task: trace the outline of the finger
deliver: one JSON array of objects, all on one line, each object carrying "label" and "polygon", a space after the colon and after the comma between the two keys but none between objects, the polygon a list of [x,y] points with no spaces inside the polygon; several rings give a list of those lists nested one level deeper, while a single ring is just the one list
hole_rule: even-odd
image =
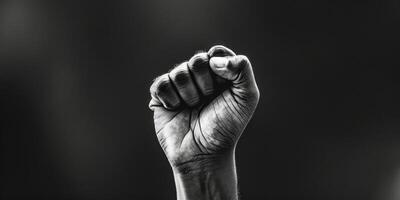
[{"label": "finger", "polygon": [[[222,45],[216,45],[212,47],[211,47],[208,52],[208,56],[211,57],[209,58],[216,57],[235,56],[236,54],[230,49]],[[229,82],[218,76],[214,76],[214,78],[215,82],[218,87],[218,90],[224,90],[229,86]]]},{"label": "finger", "polygon": [[209,51],[208,52],[209,57],[220,57],[231,56],[235,56],[236,54],[230,49],[224,46],[220,45],[216,45],[212,47],[211,47]]},{"label": "finger", "polygon": [[184,62],[177,67],[172,70],[169,74],[169,76],[176,88],[180,96],[183,100],[188,106],[195,106],[200,101],[200,97],[195,85],[195,84],[192,79],[187,65],[187,62]]},{"label": "finger", "polygon": [[197,85],[201,93],[205,96],[212,94],[214,91],[213,80],[208,62],[208,57],[207,53],[199,53],[194,56],[190,59],[188,63],[188,67],[193,76],[194,81]]},{"label": "finger", "polygon": [[171,110],[179,107],[180,105],[180,100],[178,95],[173,87],[173,86],[169,78],[168,74],[164,74],[156,79],[150,89],[152,99],[149,106],[151,109],[156,106],[162,106],[167,109]]},{"label": "finger", "polygon": [[232,81],[232,91],[237,94],[243,97],[248,97],[250,96],[258,98],[259,96],[259,91],[255,79],[251,64],[248,58],[242,55],[237,56],[223,57],[214,57],[210,59],[210,67],[214,73],[223,78]]}]

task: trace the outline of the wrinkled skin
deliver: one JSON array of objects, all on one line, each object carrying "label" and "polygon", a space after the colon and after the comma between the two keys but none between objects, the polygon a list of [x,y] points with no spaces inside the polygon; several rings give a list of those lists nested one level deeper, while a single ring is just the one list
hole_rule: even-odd
[{"label": "wrinkled skin", "polygon": [[193,164],[198,165],[233,151],[240,136],[250,119],[257,105],[259,98],[259,93],[250,63],[246,56],[238,56],[229,49],[222,46],[214,46],[206,53],[200,53],[192,57],[188,62],[184,62],[167,74],[163,75],[156,79],[151,87],[151,100],[149,106],[154,113],[154,121],[157,137],[172,167],[178,167]]}]

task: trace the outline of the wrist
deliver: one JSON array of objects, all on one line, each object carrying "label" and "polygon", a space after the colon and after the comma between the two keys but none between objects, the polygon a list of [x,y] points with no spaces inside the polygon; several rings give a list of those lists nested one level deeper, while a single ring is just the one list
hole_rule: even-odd
[{"label": "wrist", "polygon": [[220,154],[208,154],[198,155],[187,161],[181,162],[171,162],[171,166],[174,174],[178,174],[184,176],[189,176],[209,172],[218,171],[222,169],[230,166],[235,165],[234,155],[234,151],[225,152]]},{"label": "wrist", "polygon": [[234,155],[232,154],[228,156],[208,158],[203,160],[199,160],[195,162],[186,163],[185,166],[173,167],[173,170],[178,200],[195,200],[200,199],[204,200],[219,199],[224,199],[233,200],[238,199],[237,194],[237,181],[235,164]]}]

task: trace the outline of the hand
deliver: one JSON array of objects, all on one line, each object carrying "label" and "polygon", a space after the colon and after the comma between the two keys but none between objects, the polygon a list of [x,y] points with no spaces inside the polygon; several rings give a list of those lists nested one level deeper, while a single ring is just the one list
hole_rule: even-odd
[{"label": "hand", "polygon": [[206,160],[205,165],[210,160],[218,159],[232,152],[242,132],[253,114],[259,99],[259,92],[254,77],[251,65],[247,57],[233,53],[230,49],[222,46],[214,46],[206,53],[200,53],[195,55],[187,62],[182,63],[167,74],[162,75],[156,79],[150,89],[152,98],[149,105],[154,112],[154,123],[158,139],[172,167],[184,170],[194,170],[198,167],[205,167],[198,164]]},{"label": "hand", "polygon": [[172,167],[176,184],[178,199],[237,199],[237,184],[234,157],[235,147],[240,136],[251,117],[257,105],[259,98],[259,92],[256,84],[251,65],[247,57],[233,53],[230,49],[222,46],[214,46],[206,53],[200,53],[195,55],[187,62],[181,64],[168,73],[160,76],[154,82],[150,89],[152,99],[149,104],[150,109],[154,112],[154,121],[156,133],[161,146],[165,153]]}]

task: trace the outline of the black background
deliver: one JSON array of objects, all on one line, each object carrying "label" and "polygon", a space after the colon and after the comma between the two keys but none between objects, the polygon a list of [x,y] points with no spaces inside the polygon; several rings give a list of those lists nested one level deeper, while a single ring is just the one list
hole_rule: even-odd
[{"label": "black background", "polygon": [[175,199],[175,193],[172,174],[168,163],[154,135],[152,114],[147,107],[149,96],[148,89],[154,77],[168,71],[173,65],[191,57],[197,50],[206,50],[216,44],[224,44],[240,54],[245,54],[251,59],[261,94],[259,106],[239,143],[236,155],[241,199],[289,199],[326,200],[383,199],[382,195],[396,191],[396,177],[400,177],[400,100],[398,80],[400,3],[396,0],[384,1],[242,1],[180,0],[64,2],[58,1],[26,1],[0,1],[0,114],[1,152],[0,193],[2,199],[37,197],[48,199]]}]

